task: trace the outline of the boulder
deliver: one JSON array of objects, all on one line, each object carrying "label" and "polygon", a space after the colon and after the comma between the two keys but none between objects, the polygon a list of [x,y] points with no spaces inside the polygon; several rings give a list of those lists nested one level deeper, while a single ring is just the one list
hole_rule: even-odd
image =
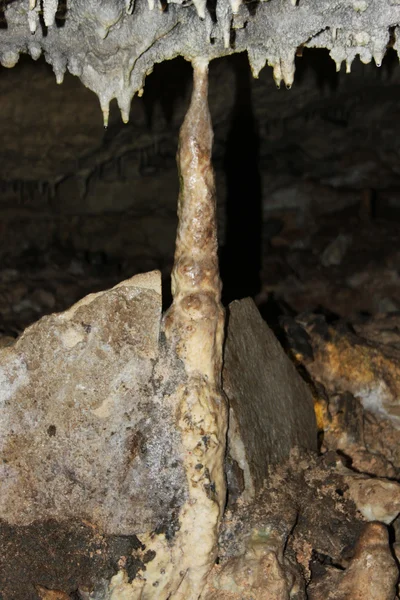
[{"label": "boulder", "polygon": [[229,400],[230,412],[230,423],[228,432],[229,450],[231,457],[239,466],[243,473],[245,498],[250,498],[260,489],[267,475],[268,467],[286,460],[295,447],[313,451],[317,451],[317,431],[311,391],[298,373],[271,330],[262,318],[252,299],[248,298],[230,303],[224,358],[223,383],[224,390]]},{"label": "boulder", "polygon": [[154,532],[171,541],[179,528],[178,517],[187,496],[187,484],[174,390],[187,380],[182,364],[166,347],[161,332],[161,279],[158,271],[130,278],[108,291],[89,295],[65,312],[45,317],[27,329],[14,345],[0,349],[0,596],[10,599],[38,598],[36,585],[71,593],[81,586],[91,589],[104,579],[110,579],[123,566],[130,580],[154,558],[155,551],[148,551],[141,536]]}]

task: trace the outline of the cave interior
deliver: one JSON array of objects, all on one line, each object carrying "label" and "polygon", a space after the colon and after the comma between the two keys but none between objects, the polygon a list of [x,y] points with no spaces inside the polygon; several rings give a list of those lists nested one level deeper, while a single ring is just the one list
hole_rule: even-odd
[{"label": "cave interior", "polygon": [[[181,592],[176,556],[166,568],[153,567],[174,544],[186,561],[188,555],[181,510],[187,499],[183,475],[176,476],[182,505],[166,507],[168,524],[138,538],[131,522],[124,528],[108,517],[57,522],[63,501],[43,504],[43,520],[11,519],[8,457],[0,466],[6,475],[0,497],[6,508],[0,514],[0,600],[237,599],[310,600],[399,599],[400,515],[400,137],[399,2],[388,0],[272,0],[268,1],[104,0],[4,0],[0,2],[0,328],[0,367],[27,345],[47,327],[61,327],[56,313],[74,314],[73,305],[91,293],[109,289],[136,275],[161,272],[163,312],[170,308],[180,181],[176,160],[179,132],[191,101],[193,68],[199,58],[209,63],[208,101],[214,135],[212,161],[216,177],[218,252],[223,304],[227,309],[226,347],[224,368],[217,364],[231,408],[230,385],[236,385],[229,364],[230,325],[246,339],[263,331],[277,363],[293,388],[281,388],[293,404],[282,404],[283,439],[316,433],[304,456],[291,447],[265,485],[246,487],[254,473],[241,464],[232,430],[241,432],[245,454],[269,437],[268,426],[237,422],[214,397],[216,383],[203,405],[218,406],[216,468],[222,490],[227,480],[226,506],[217,494],[207,466],[199,504],[217,500],[227,510],[217,514],[205,566],[188,562],[186,591]],[[181,360],[178,366],[166,356],[164,331],[155,345],[173,374],[171,388],[192,375],[181,347],[170,346]],[[0,371],[0,399],[6,416],[18,367],[8,378]],[[146,436],[140,431],[126,435],[134,457],[147,455]],[[164,372],[145,394],[171,399]],[[306,419],[308,400],[314,422],[289,432],[298,406]],[[60,426],[46,423],[45,442],[56,444],[65,424],[60,416]],[[184,429],[180,420],[166,444],[167,455]],[[267,367],[266,396],[281,386]],[[252,313],[251,304],[233,302],[251,297],[260,312]],[[17,400],[15,423],[25,422]],[[148,282],[141,291],[152,308]],[[161,433],[157,419],[148,439]],[[201,438],[207,452],[212,445],[203,431]],[[70,486],[78,486],[75,473],[68,473]],[[277,578],[264,577],[275,564]],[[96,527],[106,523],[99,543]],[[0,441],[8,436],[6,418]],[[38,560],[32,550],[39,539]],[[194,466],[184,461],[184,474]],[[59,568],[65,549],[68,560]]]}]

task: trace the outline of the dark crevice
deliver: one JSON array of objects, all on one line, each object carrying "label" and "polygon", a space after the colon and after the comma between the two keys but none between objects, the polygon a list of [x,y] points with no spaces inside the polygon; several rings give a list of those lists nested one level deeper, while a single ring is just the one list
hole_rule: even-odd
[{"label": "dark crevice", "polygon": [[221,250],[221,271],[224,284],[223,299],[225,303],[248,296],[254,296],[260,291],[260,282],[262,243],[262,195],[259,156],[259,132],[253,111],[251,78],[246,55],[237,55],[232,63],[236,80],[235,99],[230,129],[228,136],[224,161],[224,167],[227,189],[226,220],[226,244]]}]

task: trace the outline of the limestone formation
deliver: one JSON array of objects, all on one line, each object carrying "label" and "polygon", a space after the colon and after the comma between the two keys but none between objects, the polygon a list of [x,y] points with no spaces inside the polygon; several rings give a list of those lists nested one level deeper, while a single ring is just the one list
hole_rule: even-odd
[{"label": "limestone formation", "polygon": [[[294,321],[286,318],[285,327],[289,346],[294,357],[308,372],[313,381],[313,391],[322,451],[331,450],[338,451],[347,458],[346,465],[358,473],[366,473],[372,476],[400,480],[400,452],[399,405],[398,401],[400,374],[399,369],[398,316],[381,317],[349,326],[341,321],[329,325],[321,315],[302,315]],[[394,489],[387,499],[393,501],[397,494]],[[395,512],[392,506],[387,515]],[[380,486],[376,479],[377,491]]]},{"label": "limestone formation", "polygon": [[[12,68],[24,52],[36,60],[43,54],[61,84],[67,69],[98,95],[107,127],[110,101],[116,98],[124,122],[128,122],[132,97],[143,93],[144,82],[156,63],[182,56],[193,64],[194,80],[191,103],[182,127],[177,158],[180,176],[179,223],[172,280],[173,305],[162,318],[160,273],[154,272],[128,279],[110,290],[88,296],[63,313],[47,316],[28,328],[15,343],[0,343],[0,598],[6,600],[169,600],[251,600],[393,599],[399,572],[389,545],[388,528],[400,511],[400,484],[377,476],[397,477],[400,467],[385,450],[366,476],[354,471],[371,449],[367,441],[382,414],[391,425],[399,426],[399,352],[355,339],[353,332],[343,333],[316,321],[302,325],[300,358],[316,382],[304,383],[250,300],[231,304],[223,358],[225,319],[218,266],[215,181],[211,162],[213,135],[208,105],[208,64],[213,58],[246,51],[254,77],[268,63],[277,86],[293,84],[296,53],[304,47],[327,48],[339,71],[344,61],[348,72],[355,57],[380,65],[388,45],[399,51],[400,3],[396,0],[214,0],[69,0],[16,0],[0,6],[0,64]],[[340,264],[350,243],[342,239],[327,247],[321,259],[325,267]],[[314,396],[324,456],[316,458],[317,440],[311,390]],[[343,466],[337,450],[354,464]],[[355,411],[350,416],[339,409],[345,404]],[[337,434],[344,422],[344,436]]]},{"label": "limestone formation", "polygon": [[[0,63],[6,67],[13,67],[18,61],[21,52],[28,52],[35,61],[43,52],[55,73],[57,83],[61,83],[67,69],[98,95],[107,125],[110,100],[116,97],[124,122],[129,119],[130,103],[133,96],[142,92],[146,77],[157,63],[180,55],[189,60],[203,58],[209,60],[235,52],[247,52],[253,74],[257,75],[266,64],[272,65],[274,78],[278,87],[282,80],[288,88],[292,85],[295,71],[294,60],[297,49],[304,46],[328,49],[339,70],[345,61],[348,73],[356,56],[366,63],[372,60],[380,67],[389,42],[398,50],[397,29],[400,19],[400,8],[396,0],[275,0],[246,3],[241,0],[219,0],[209,4],[199,0],[192,3],[181,0],[72,0],[67,3],[54,0],[18,0],[5,3],[0,30]],[[390,39],[391,30],[395,39]]]},{"label": "limestone formation", "polygon": [[374,478],[355,473],[350,470],[344,477],[344,481],[348,488],[346,495],[353,500],[359,511],[367,521],[378,521],[390,525],[398,516],[400,512],[400,485],[396,482],[380,478]]},{"label": "limestone formation", "polygon": [[360,400],[365,410],[388,419],[396,428],[400,428],[399,405],[400,390],[399,351],[394,344],[369,340],[357,335],[350,327],[343,323],[331,325],[326,322],[323,316],[315,315],[304,315],[297,318],[297,325],[287,325],[288,335],[291,340],[293,354],[299,362],[303,362],[312,377],[323,384],[331,392],[349,392]]},{"label": "limestone formation", "polygon": [[[209,600],[278,600],[335,599],[335,586],[328,587],[331,565],[335,565],[334,572],[342,575],[354,563],[347,576],[348,586],[352,585],[351,594],[338,596],[343,599],[364,598],[386,600],[387,590],[393,589],[397,576],[397,569],[391,556],[385,526],[374,523],[372,528],[379,532],[377,548],[373,548],[373,542],[368,546],[377,560],[373,563],[375,570],[369,587],[368,578],[371,574],[363,576],[361,562],[351,558],[355,549],[363,545],[365,525],[352,500],[342,493],[346,486],[343,475],[329,456],[317,458],[311,454],[292,450],[290,458],[270,469],[270,476],[266,484],[251,502],[241,500],[225,513],[219,545],[219,561],[210,574],[202,598]],[[312,595],[314,588],[319,590],[320,595]],[[384,581],[381,591],[378,581]]]}]

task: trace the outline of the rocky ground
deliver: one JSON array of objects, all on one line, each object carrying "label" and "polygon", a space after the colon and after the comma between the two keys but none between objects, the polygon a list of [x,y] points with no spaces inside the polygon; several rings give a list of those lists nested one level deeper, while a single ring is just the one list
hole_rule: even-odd
[{"label": "rocky ground", "polygon": [[[262,286],[256,300],[263,315],[270,324],[313,394],[319,437],[319,454],[293,452],[289,460],[271,468],[266,485],[251,501],[235,500],[235,483],[230,482],[231,499],[221,535],[219,562],[211,574],[204,597],[210,600],[277,599],[341,600],[350,599],[393,600],[397,589],[400,536],[400,256],[397,246],[399,226],[389,213],[374,214],[374,206],[360,204],[330,216],[316,219],[310,228],[293,227],[287,214],[275,219],[263,261]],[[63,310],[89,292],[112,286],[135,269],[128,261],[109,260],[105,253],[77,252],[53,249],[43,254],[28,251],[0,271],[2,345],[7,345],[31,323],[45,314]],[[54,598],[43,588],[41,598]],[[82,589],[78,598],[91,598]]]}]

